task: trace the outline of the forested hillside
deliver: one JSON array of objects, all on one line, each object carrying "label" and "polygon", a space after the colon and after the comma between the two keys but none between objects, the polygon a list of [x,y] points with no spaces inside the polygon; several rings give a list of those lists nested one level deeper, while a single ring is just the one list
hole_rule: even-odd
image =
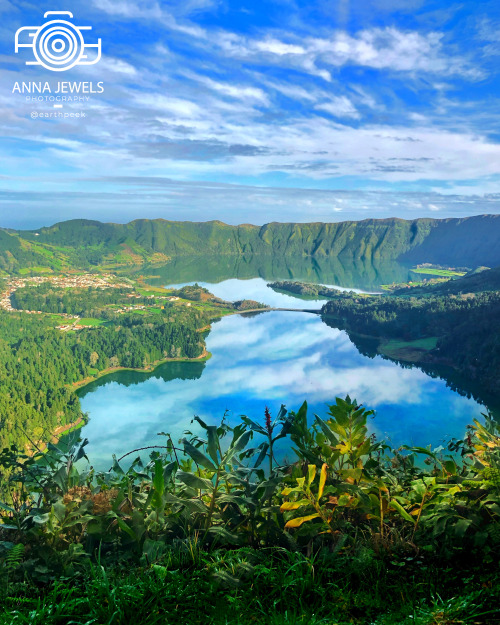
[{"label": "forested hillside", "polygon": [[0,450],[14,443],[22,447],[28,439],[48,440],[56,427],[75,422],[81,415],[80,404],[71,384],[110,367],[143,368],[154,362],[167,358],[196,358],[203,354],[204,344],[198,329],[209,324],[209,317],[203,312],[184,307],[166,309],[162,315],[123,315],[109,325],[72,332],[62,332],[54,327],[54,321],[47,316],[0,312],[0,384],[2,388],[0,395]]},{"label": "forested hillside", "polygon": [[[415,344],[424,362],[450,365],[489,392],[498,396],[500,392],[500,291],[492,288],[496,284],[500,270],[497,268],[441,284],[398,291],[394,294],[368,297],[351,293],[339,293],[323,307],[324,319],[335,319],[335,324],[357,333],[391,341],[398,339],[409,344],[400,344],[400,353],[404,355],[405,348],[415,354]],[[434,344],[428,343],[424,350],[418,341],[422,339],[435,339]],[[397,358],[397,350],[393,353]]]},{"label": "forested hillside", "polygon": [[328,257],[338,257],[345,260],[407,260],[415,263],[422,262],[443,263],[474,268],[480,265],[492,266],[500,264],[500,216],[489,215],[468,218],[439,220],[423,219],[408,221],[400,219],[366,220],[358,222],[323,223],[272,223],[261,226],[246,225],[232,226],[216,221],[200,223],[157,220],[138,220],[125,224],[104,224],[96,221],[72,220],[34,231],[0,232],[0,269],[14,273],[26,267],[47,267],[60,270],[63,265],[81,267],[107,265],[140,264],[144,262],[162,262],[179,256],[222,255],[270,255]]}]

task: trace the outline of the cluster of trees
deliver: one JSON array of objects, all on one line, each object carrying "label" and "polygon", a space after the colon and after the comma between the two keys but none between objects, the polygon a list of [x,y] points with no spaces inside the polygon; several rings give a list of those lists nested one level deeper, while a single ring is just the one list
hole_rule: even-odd
[{"label": "cluster of trees", "polygon": [[338,289],[330,288],[320,284],[314,284],[297,281],[277,281],[266,285],[276,291],[283,291],[306,297],[325,298],[335,297],[339,293]]},{"label": "cluster of trees", "polygon": [[74,422],[81,414],[79,399],[68,385],[110,367],[143,368],[158,360],[175,357],[196,358],[203,353],[204,346],[202,336],[197,329],[210,323],[206,313],[183,308],[171,308],[162,315],[123,315],[118,322],[107,326],[65,333],[55,329],[49,319],[0,311],[0,449],[15,443],[23,446],[28,438],[46,440],[55,427]]},{"label": "cluster of trees", "polygon": [[171,291],[171,294],[192,301],[201,301],[210,302],[213,306],[218,307],[231,308],[239,311],[252,310],[262,308],[267,308],[267,305],[258,302],[254,300],[241,300],[233,302],[229,302],[215,296],[207,289],[196,283],[195,284],[185,286],[180,289]]}]

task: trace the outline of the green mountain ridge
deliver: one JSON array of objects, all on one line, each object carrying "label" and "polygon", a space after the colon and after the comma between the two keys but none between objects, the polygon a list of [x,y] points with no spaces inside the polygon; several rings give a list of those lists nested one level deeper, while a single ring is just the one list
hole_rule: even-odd
[{"label": "green mountain ridge", "polygon": [[500,215],[483,215],[474,217],[438,220],[425,218],[408,221],[398,218],[330,223],[270,223],[262,226],[246,225],[231,226],[218,221],[190,222],[139,219],[126,224],[103,223],[84,219],[72,220],[30,231],[10,231],[0,228],[0,269],[14,273],[25,267],[45,267],[57,270],[65,265],[82,268],[155,262],[155,255],[161,255],[164,260],[184,256],[221,255],[274,255],[323,258],[336,257],[345,260],[400,260],[414,263],[427,262],[470,267],[500,265]]}]

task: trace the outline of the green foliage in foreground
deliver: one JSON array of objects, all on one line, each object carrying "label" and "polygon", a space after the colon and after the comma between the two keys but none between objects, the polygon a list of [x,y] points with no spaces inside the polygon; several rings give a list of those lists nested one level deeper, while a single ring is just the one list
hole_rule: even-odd
[{"label": "green foliage in foreground", "polygon": [[[79,468],[85,457],[85,440],[64,451],[52,445],[45,456],[28,458],[6,449],[0,459],[3,468],[0,543],[0,588],[7,607],[4,623],[126,623],[140,605],[151,623],[236,623],[240,622],[309,623],[360,622],[489,623],[498,605],[498,577],[494,573],[500,551],[500,427],[489,418],[470,426],[465,440],[453,442],[448,457],[424,448],[393,450],[367,434],[367,420],[373,413],[347,398],[332,405],[325,421],[316,415],[312,427],[307,422],[307,404],[287,415],[284,407],[273,421],[267,409],[263,425],[244,417],[236,427],[208,425],[196,416],[204,436],[187,432],[178,449],[166,433],[164,445],[145,462],[137,457],[126,470],[115,458],[109,471],[99,473]],[[275,441],[289,436],[298,461],[282,466],[275,461]],[[47,596],[37,601],[36,589],[42,587]],[[415,460],[420,453],[426,458],[423,469]],[[123,572],[135,566],[135,576]]]}]

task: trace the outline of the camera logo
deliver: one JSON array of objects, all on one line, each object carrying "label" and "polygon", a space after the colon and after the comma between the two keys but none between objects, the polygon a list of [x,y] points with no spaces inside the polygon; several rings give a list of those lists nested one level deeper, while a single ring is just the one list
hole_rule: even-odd
[{"label": "camera logo", "polygon": [[[78,65],[92,65],[98,63],[101,58],[101,39],[99,38],[97,43],[89,44],[85,43],[82,32],[92,30],[92,26],[77,26],[66,20],[60,18],[49,21],[38,27],[29,26],[19,28],[15,36],[15,53],[17,54],[20,48],[32,48],[36,61],[27,61],[25,65],[40,65],[49,70],[59,72],[68,70]],[[73,20],[73,13],[65,11],[61,12],[52,11],[45,13],[44,18],[51,16],[68,16]]]}]

